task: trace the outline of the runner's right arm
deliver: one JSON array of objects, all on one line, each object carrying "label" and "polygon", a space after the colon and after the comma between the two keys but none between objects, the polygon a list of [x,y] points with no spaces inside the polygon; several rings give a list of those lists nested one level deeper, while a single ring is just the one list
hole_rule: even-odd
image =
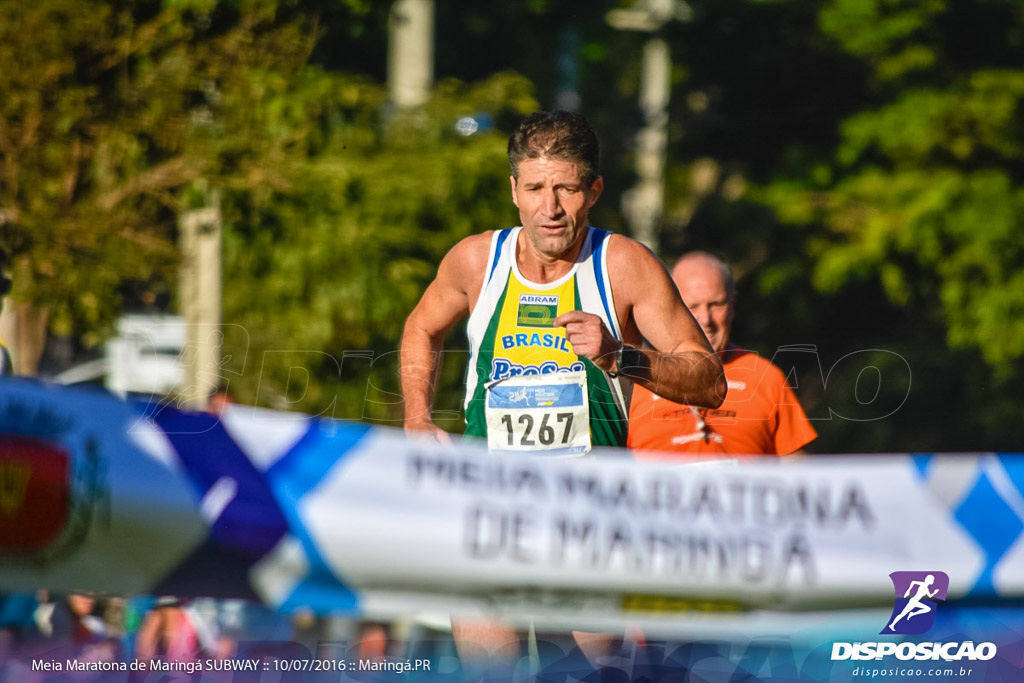
[{"label": "runner's right arm", "polygon": [[433,399],[441,367],[441,355],[446,334],[455,324],[470,312],[480,288],[490,242],[490,232],[467,237],[451,249],[441,262],[437,274],[406,321],[400,347],[400,379],[404,400],[404,427],[407,432],[430,432],[439,436],[445,432],[432,422]]}]

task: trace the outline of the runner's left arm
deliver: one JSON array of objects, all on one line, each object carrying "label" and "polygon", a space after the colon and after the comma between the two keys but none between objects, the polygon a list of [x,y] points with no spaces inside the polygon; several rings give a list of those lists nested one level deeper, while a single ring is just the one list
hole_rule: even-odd
[{"label": "runner's left arm", "polygon": [[[613,295],[626,343],[635,348],[625,357],[630,366],[619,368],[618,362],[622,345],[601,322],[600,317],[576,311],[556,318],[555,325],[566,325],[567,335],[576,353],[589,358],[605,371],[622,374],[659,395],[679,403],[715,408],[723,402],[727,388],[721,361],[713,351],[704,334],[682,301],[675,286],[661,261],[642,244],[615,234],[608,253]],[[644,339],[652,348],[639,348]]]}]

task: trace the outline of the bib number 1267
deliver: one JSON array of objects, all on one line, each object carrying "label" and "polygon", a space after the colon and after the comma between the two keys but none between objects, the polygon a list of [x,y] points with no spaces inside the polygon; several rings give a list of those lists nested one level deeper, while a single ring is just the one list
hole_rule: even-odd
[{"label": "bib number 1267", "polygon": [[524,413],[515,418],[515,426],[513,416],[509,414],[501,415],[501,421],[507,430],[507,446],[513,446],[518,445],[526,447],[541,445],[546,446],[557,444],[561,446],[567,446],[570,442],[573,424],[573,412],[560,412],[555,414],[544,413],[538,426],[533,415]]},{"label": "bib number 1267", "polygon": [[584,371],[561,371],[541,375],[517,376],[488,384],[486,410],[488,444],[491,451],[510,452],[530,452],[571,455],[588,453],[591,448],[588,395]]}]

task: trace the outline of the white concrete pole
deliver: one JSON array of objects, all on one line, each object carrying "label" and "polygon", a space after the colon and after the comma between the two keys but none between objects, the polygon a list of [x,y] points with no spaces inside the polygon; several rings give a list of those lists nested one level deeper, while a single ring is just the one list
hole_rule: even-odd
[{"label": "white concrete pole", "polygon": [[428,100],[433,84],[434,68],[434,0],[396,0],[392,7],[389,24],[388,84],[390,98],[399,109],[422,105]]},{"label": "white concrete pole", "polygon": [[221,237],[222,230],[219,204],[201,209],[185,211],[179,218],[180,244],[182,257],[180,291],[180,312],[185,321],[187,332],[185,348],[182,353],[185,378],[179,401],[183,408],[204,409],[210,396],[217,387],[220,377],[219,368],[222,339],[220,330],[222,310]]},{"label": "white concrete pole", "polygon": [[634,0],[631,6],[610,11],[607,15],[608,24],[617,29],[644,32],[650,35],[644,46],[639,101],[644,123],[637,135],[636,168],[637,184],[623,195],[623,208],[631,227],[633,237],[657,252],[659,248],[657,230],[664,208],[664,172],[667,160],[667,142],[668,108],[671,89],[671,52],[667,41],[660,37],[663,27],[674,21],[690,21],[693,10],[682,0]]},{"label": "white concrete pole", "polygon": [[658,244],[657,226],[663,214],[664,202],[664,175],[667,153],[668,108],[671,82],[671,60],[669,46],[664,39],[653,37],[645,42],[639,102],[643,117],[644,124],[637,136],[636,168],[638,180],[629,197],[629,216],[634,238],[657,252]]}]

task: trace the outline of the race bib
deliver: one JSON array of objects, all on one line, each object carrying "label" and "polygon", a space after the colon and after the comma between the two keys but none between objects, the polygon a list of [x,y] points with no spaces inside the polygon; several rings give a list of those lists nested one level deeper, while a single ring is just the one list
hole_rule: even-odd
[{"label": "race bib", "polygon": [[489,449],[493,452],[536,452],[540,454],[554,454],[577,455],[587,453],[591,448],[589,421],[589,404],[585,370],[531,375],[521,375],[489,383],[487,389],[486,419]]}]

